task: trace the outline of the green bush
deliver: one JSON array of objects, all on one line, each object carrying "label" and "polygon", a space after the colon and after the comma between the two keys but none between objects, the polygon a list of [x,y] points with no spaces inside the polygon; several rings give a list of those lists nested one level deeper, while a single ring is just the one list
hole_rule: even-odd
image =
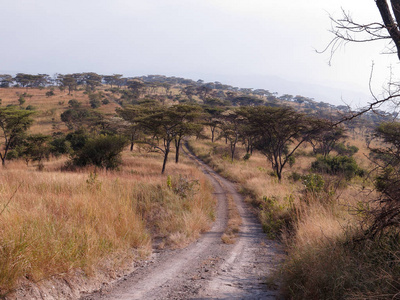
[{"label": "green bush", "polygon": [[340,143],[336,145],[335,144],[334,150],[341,156],[352,156],[359,151],[358,147],[349,145],[350,144],[344,145],[344,143]]},{"label": "green bush", "polygon": [[89,138],[89,133],[84,129],[79,129],[72,132],[68,133],[66,137],[65,136],[65,140],[69,142],[70,146],[74,151],[78,151],[84,147]]},{"label": "green bush", "polygon": [[7,160],[11,160],[19,158],[19,153],[16,149],[12,149],[8,151],[6,158]]},{"label": "green bush", "polygon": [[323,178],[321,175],[315,174],[311,173],[313,174],[310,174],[302,176],[302,181],[307,191],[315,193],[318,193],[322,191],[325,183]]},{"label": "green bush", "polygon": [[325,157],[319,156],[316,161],[312,163],[311,167],[312,171],[322,173],[333,175],[343,175],[348,180],[349,180],[356,176],[360,176],[364,174],[363,170],[359,168],[354,158],[345,156],[335,156],[333,157],[329,155]]},{"label": "green bush", "polygon": [[53,135],[53,139],[50,143],[51,147],[51,151],[53,155],[57,156],[65,154],[71,154],[73,151],[71,147],[71,142],[67,140],[65,136],[62,134],[55,134],[57,135]]},{"label": "green bush", "polygon": [[127,141],[124,137],[112,135],[102,135],[95,138],[88,139],[83,148],[75,153],[72,161],[75,166],[79,166],[94,165],[101,168],[114,169],[118,167],[121,163],[120,154],[124,148],[127,144]]},{"label": "green bush", "polygon": [[243,160],[246,161],[250,159],[251,155],[250,153],[246,153],[243,157]]}]

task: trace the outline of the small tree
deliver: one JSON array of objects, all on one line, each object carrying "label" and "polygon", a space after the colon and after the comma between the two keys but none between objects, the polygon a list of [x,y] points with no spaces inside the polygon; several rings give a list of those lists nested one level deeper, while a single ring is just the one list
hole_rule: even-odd
[{"label": "small tree", "polygon": [[22,155],[25,159],[27,163],[31,160],[33,161],[37,161],[39,170],[43,170],[43,159],[48,159],[51,153],[51,143],[50,145],[51,138],[50,136],[41,134],[34,134],[28,136],[25,140],[23,147]]},{"label": "small tree", "polygon": [[256,137],[254,143],[254,147],[267,157],[270,162],[275,173],[280,181],[282,178],[282,172],[285,165],[291,161],[295,152],[302,144],[308,140],[310,136],[320,129],[314,125],[310,118],[287,107],[269,107],[262,106],[258,107],[243,107],[237,112],[242,115],[246,121],[251,127]]},{"label": "small tree", "polygon": [[71,74],[63,75],[59,74],[61,75],[58,75],[58,80],[60,83],[60,87],[65,88],[63,89],[68,88],[68,95],[71,95],[71,92],[76,89],[77,85],[77,81],[75,77]]},{"label": "small tree", "polygon": [[240,124],[242,121],[240,116],[235,112],[229,111],[222,116],[221,125],[221,136],[225,137],[226,140],[229,141],[231,156],[231,161],[233,162],[236,149],[236,146],[239,140],[240,128]]},{"label": "small tree", "polygon": [[325,158],[333,150],[340,140],[346,137],[345,131],[343,128],[335,126],[333,123],[327,120],[320,119],[315,121],[317,123],[313,126],[317,126],[321,129],[310,137],[309,141],[312,146],[314,154],[322,154]]},{"label": "small tree", "polygon": [[[164,174],[168,158],[171,148],[171,144],[175,139],[177,135],[177,131],[178,127],[182,124],[184,117],[174,106],[168,108],[164,106],[159,106],[156,108],[147,108],[142,111],[142,116],[138,118],[138,121],[141,125],[152,137],[152,138],[145,141],[145,143],[149,144],[151,147],[160,151],[164,154],[163,164],[161,173]],[[162,146],[159,145],[158,140],[163,140]]]},{"label": "small tree", "polygon": [[222,107],[210,106],[212,105],[208,105],[204,107],[205,115],[204,125],[208,126],[210,128],[211,132],[211,141],[214,142],[216,129],[221,123],[221,115],[223,111]]},{"label": "small tree", "polygon": [[201,108],[195,105],[189,105],[181,104],[174,106],[174,110],[180,115],[181,123],[176,127],[175,132],[176,132],[175,139],[175,147],[176,151],[175,162],[178,163],[179,161],[179,157],[181,145],[181,142],[185,137],[193,135],[201,131],[203,127],[198,120],[200,116]]},{"label": "small tree", "polygon": [[3,150],[0,153],[0,159],[2,160],[2,164],[4,167],[8,152],[16,140],[24,134],[33,122],[31,117],[33,113],[32,111],[22,110],[17,109],[13,107],[8,107],[4,108],[0,108],[0,138],[2,141]]},{"label": "small tree", "polygon": [[116,112],[125,122],[125,124],[123,123],[119,126],[121,130],[125,135],[129,137],[130,145],[130,151],[133,151],[134,144],[139,138],[142,132],[142,129],[138,120],[141,110],[139,106],[134,106],[130,105],[123,108],[117,108]]},{"label": "small tree", "polygon": [[95,108],[99,108],[102,104],[102,94],[100,93],[90,93],[89,96],[89,102],[91,107],[95,109]]}]

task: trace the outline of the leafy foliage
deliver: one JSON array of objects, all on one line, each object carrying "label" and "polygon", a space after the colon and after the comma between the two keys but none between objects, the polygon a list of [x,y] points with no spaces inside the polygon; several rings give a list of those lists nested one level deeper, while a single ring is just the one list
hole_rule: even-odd
[{"label": "leafy foliage", "polygon": [[352,156],[359,151],[358,147],[347,144],[348,145],[344,145],[344,143],[340,143],[335,145],[334,150],[338,152],[339,155],[344,156]]},{"label": "leafy foliage", "polygon": [[314,172],[324,173],[332,175],[337,175],[344,176],[348,180],[358,175],[363,175],[363,170],[359,168],[356,161],[352,157],[342,156],[329,156],[329,155],[325,157],[321,156],[317,157],[316,161],[312,163],[311,168]]},{"label": "leafy foliage", "polygon": [[108,135],[109,136],[100,136],[93,138],[88,139],[84,146],[74,154],[73,159],[73,165],[79,166],[94,165],[101,168],[111,169],[115,169],[120,165],[121,161],[120,155],[122,151],[127,144],[127,141],[124,137]]},{"label": "leafy foliage", "polygon": [[32,111],[20,110],[13,107],[9,107],[5,108],[0,108],[0,137],[2,141],[3,146],[3,150],[0,154],[0,157],[4,166],[8,151],[15,147],[21,136],[25,133],[32,123],[33,121],[31,117],[33,113]]}]

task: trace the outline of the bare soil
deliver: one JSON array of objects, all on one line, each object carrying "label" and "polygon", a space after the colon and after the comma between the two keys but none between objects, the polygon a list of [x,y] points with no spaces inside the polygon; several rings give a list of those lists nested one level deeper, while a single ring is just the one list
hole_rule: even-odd
[{"label": "bare soil", "polygon": [[[282,250],[277,242],[266,239],[258,220],[247,206],[233,184],[219,175],[192,154],[188,153],[212,182],[218,202],[216,220],[210,231],[206,233],[197,241],[184,249],[155,251],[149,260],[141,264],[134,272],[123,278],[113,285],[105,286],[94,294],[83,296],[80,300],[113,299],[232,299],[279,299],[278,285],[266,279],[282,260]],[[228,215],[227,197],[228,193],[233,197],[242,218],[242,225],[235,244],[224,244],[221,239],[227,223]]]}]

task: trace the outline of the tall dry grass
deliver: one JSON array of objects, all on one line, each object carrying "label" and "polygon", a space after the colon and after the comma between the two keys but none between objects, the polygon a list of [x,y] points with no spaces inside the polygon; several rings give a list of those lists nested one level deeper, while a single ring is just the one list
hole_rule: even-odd
[{"label": "tall dry grass", "polygon": [[78,268],[83,270],[89,275],[102,265],[105,260],[115,259],[117,264],[127,260],[144,256],[151,252],[152,242],[157,241],[167,247],[182,247],[191,241],[208,228],[213,218],[215,202],[211,186],[201,172],[186,164],[169,165],[169,177],[160,175],[162,157],[125,153],[124,157],[126,162],[120,171],[110,172],[101,171],[88,168],[75,172],[60,172],[59,167],[62,161],[51,161],[45,163],[45,171],[39,172],[32,166],[27,166],[20,162],[11,162],[0,174],[0,291],[4,292],[18,285],[18,279],[25,278],[35,281],[41,280],[55,274],[64,274]]},{"label": "tall dry grass", "polygon": [[[383,241],[358,240],[362,235],[362,225],[365,220],[361,208],[366,208],[377,195],[368,191],[372,188],[372,182],[356,177],[350,182],[334,177],[325,176],[324,188],[317,192],[307,191],[301,179],[297,181],[290,179],[293,172],[303,175],[310,173],[311,162],[316,158],[309,155],[311,148],[304,145],[300,150],[304,155],[297,157],[293,168],[286,167],[281,184],[271,173],[271,169],[265,157],[255,152],[248,161],[243,160],[244,149],[239,149],[234,162],[230,162],[227,155],[229,149],[222,141],[215,142],[191,141],[192,150],[204,159],[219,172],[240,184],[249,201],[258,208],[259,216],[267,235],[278,238],[286,245],[287,257],[278,275],[281,281],[283,294],[289,299],[383,299],[399,297],[400,293],[400,259],[400,242],[397,236],[388,237]],[[354,135],[349,142],[360,149],[355,158],[360,166],[368,170],[371,166],[364,139]],[[367,191],[362,190],[367,186]]]}]

